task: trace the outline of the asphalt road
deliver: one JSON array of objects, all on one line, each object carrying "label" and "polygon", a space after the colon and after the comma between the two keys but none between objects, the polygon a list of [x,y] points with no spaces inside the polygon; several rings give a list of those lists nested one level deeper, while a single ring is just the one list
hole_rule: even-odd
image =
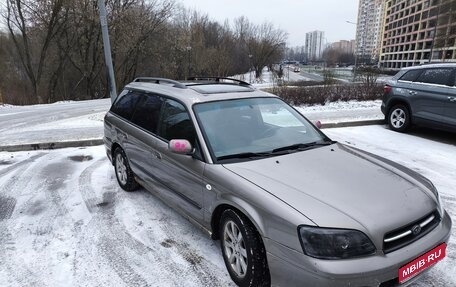
[{"label": "asphalt road", "polygon": [[[81,101],[60,103],[44,105],[22,106],[11,106],[0,108],[0,145],[8,145],[41,142],[53,142],[63,140],[77,140],[83,138],[99,138],[102,125],[102,116],[110,108],[110,99],[100,99],[102,100]],[[89,121],[92,120],[98,123],[94,124]]]},{"label": "asphalt road", "polygon": [[302,70],[299,72],[294,72],[294,68],[293,66],[287,67],[289,66],[285,66],[283,79],[293,82],[307,80],[320,82],[324,81],[324,77],[317,74],[309,73]]},{"label": "asphalt road", "polygon": [[[205,234],[168,207],[151,193],[144,190],[129,193],[121,190],[116,182],[113,168],[107,160],[103,146],[95,147],[12,153],[0,152],[0,286],[218,286],[234,286],[224,267],[218,241],[213,241]],[[418,130],[409,135],[392,132],[382,126],[369,126],[326,130],[330,137],[343,143],[367,150],[399,162],[430,177],[442,192],[446,207],[455,222],[456,208],[454,192],[455,162],[454,137]],[[447,257],[412,286],[456,286],[456,229],[453,228],[451,240],[447,252]]]}]

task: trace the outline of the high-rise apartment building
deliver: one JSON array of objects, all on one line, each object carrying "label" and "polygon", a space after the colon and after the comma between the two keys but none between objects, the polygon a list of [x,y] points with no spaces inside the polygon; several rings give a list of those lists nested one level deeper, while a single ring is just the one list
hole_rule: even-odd
[{"label": "high-rise apartment building", "polygon": [[385,16],[382,48],[380,62],[381,67],[394,69],[431,62],[452,61],[456,61],[456,47],[455,43],[456,33],[456,20],[455,1],[435,0],[385,0]]},{"label": "high-rise apartment building", "polygon": [[325,48],[325,41],[324,32],[322,31],[315,31],[307,33],[306,32],[306,37],[305,48],[308,60],[309,61],[317,61],[321,59]]},{"label": "high-rise apartment building", "polygon": [[354,54],[355,50],[355,46],[356,42],[355,40],[340,40],[340,41],[332,43],[331,46],[332,49],[338,50],[346,54]]},{"label": "high-rise apartment building", "polygon": [[355,53],[359,61],[359,62],[374,63],[378,61],[380,53],[381,44],[383,28],[384,16],[385,0],[360,0],[359,5],[356,36],[356,46]]}]

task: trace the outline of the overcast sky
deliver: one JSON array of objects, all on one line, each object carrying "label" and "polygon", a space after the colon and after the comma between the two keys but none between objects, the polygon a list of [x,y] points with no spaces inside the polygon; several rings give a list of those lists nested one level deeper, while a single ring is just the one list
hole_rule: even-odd
[{"label": "overcast sky", "polygon": [[356,30],[356,26],[352,24],[346,23],[346,21],[357,22],[357,17],[359,0],[248,0],[179,0],[185,7],[194,9],[198,11],[207,13],[211,18],[217,20],[222,23],[225,19],[232,20],[241,16],[245,16],[252,22],[256,24],[260,24],[266,21],[272,22],[276,26],[288,32],[288,46],[299,46],[304,45],[306,32],[317,30],[324,31],[328,42],[335,42],[341,40],[348,40],[355,39]]}]

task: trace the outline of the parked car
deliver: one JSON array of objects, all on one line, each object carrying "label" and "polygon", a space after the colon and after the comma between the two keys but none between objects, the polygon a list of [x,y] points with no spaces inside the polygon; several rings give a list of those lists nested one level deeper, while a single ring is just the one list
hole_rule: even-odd
[{"label": "parked car", "polygon": [[186,83],[154,78],[140,78],[126,86],[105,116],[104,125],[106,152],[114,167],[118,183],[123,190],[132,191],[142,186],[153,193],[216,239],[220,239],[222,254],[228,271],[233,281],[240,286],[384,286],[416,280],[422,272],[444,258],[452,224],[448,213],[444,210],[437,190],[430,181],[412,170],[375,155],[331,140],[297,111],[274,95],[255,89],[245,82],[220,78],[194,79]]},{"label": "parked car", "polygon": [[389,81],[386,84],[384,88],[384,95],[381,109],[386,118],[390,128],[395,131],[404,132],[412,125],[421,125],[439,129],[443,129],[456,132],[456,64],[434,64],[405,68],[401,70]]}]

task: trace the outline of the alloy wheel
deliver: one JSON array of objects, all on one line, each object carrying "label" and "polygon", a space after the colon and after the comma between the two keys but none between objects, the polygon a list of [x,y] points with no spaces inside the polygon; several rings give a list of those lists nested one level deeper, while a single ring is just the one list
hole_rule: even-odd
[{"label": "alloy wheel", "polygon": [[406,120],[406,114],[404,110],[398,108],[393,111],[390,116],[390,122],[393,127],[397,129],[400,129],[405,124]]},{"label": "alloy wheel", "polygon": [[223,235],[224,245],[224,252],[228,260],[229,264],[231,268],[236,274],[240,279],[246,276],[248,266],[247,251],[245,245],[244,239],[240,230],[236,223],[230,220],[226,222],[224,229]]},{"label": "alloy wheel", "polygon": [[127,173],[127,169],[124,158],[123,158],[121,154],[119,152],[116,157],[116,171],[119,182],[120,181],[124,186],[127,182],[127,177],[128,177]]}]

